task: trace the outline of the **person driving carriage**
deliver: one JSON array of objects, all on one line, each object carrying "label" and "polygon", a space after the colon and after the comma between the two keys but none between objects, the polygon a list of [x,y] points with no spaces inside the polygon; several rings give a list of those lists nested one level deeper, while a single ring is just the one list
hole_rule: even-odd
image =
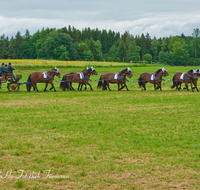
[{"label": "person driving carriage", "polygon": [[4,63],[2,63],[2,66],[0,68],[0,90],[1,88],[1,80],[4,78],[2,77],[6,75],[6,74],[4,66]]},{"label": "person driving carriage", "polygon": [[10,61],[7,68],[7,72],[12,74],[14,75],[13,76],[16,81],[16,77],[15,74],[13,74],[13,69],[14,70],[16,69],[12,67]]},{"label": "person driving carriage", "polygon": [[13,69],[14,70],[16,69],[12,67],[11,64],[10,62],[7,68],[7,72],[10,73],[14,74],[13,73]]}]

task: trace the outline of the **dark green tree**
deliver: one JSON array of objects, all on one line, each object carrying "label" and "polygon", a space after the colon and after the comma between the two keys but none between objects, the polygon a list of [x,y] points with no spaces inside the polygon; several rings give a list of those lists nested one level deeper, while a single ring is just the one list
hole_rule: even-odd
[{"label": "dark green tree", "polygon": [[120,60],[124,62],[124,61],[126,58],[126,48],[125,44],[123,40],[121,40],[119,45],[118,52],[119,52],[119,56]]},{"label": "dark green tree", "polygon": [[108,37],[107,32],[108,31],[104,30],[102,32],[101,38],[102,50],[103,54],[107,53],[108,51],[108,38],[107,40]]},{"label": "dark green tree", "polygon": [[152,42],[151,40],[151,50],[154,63],[155,62],[157,62],[157,61],[158,47],[159,43],[155,38]]},{"label": "dark green tree", "polygon": [[147,47],[146,40],[144,34],[142,34],[141,37],[140,42],[141,52],[141,56],[142,60],[144,55],[145,55],[146,51],[146,45]]},{"label": "dark green tree", "polygon": [[136,45],[135,40],[133,36],[134,35],[128,35],[126,39],[126,43],[127,53],[127,59],[128,61],[132,61],[132,57],[135,52]]},{"label": "dark green tree", "polygon": [[64,33],[58,33],[58,32],[54,30],[49,34],[42,45],[41,49],[44,54],[45,57],[47,58],[51,58],[56,59],[61,56],[59,55],[61,54],[55,54],[55,52],[60,52],[61,48],[62,50],[64,49],[60,47],[63,45],[65,48],[66,46],[66,55],[70,54],[69,55],[69,59],[72,60],[76,60],[77,56],[77,52],[74,44],[72,38],[68,35]]},{"label": "dark green tree", "polygon": [[103,57],[101,43],[99,40],[97,40],[94,45],[95,45],[95,56],[96,54],[95,60],[98,61],[103,61]]},{"label": "dark green tree", "polygon": [[192,34],[194,38],[195,52],[195,58],[197,58],[197,52],[198,40],[200,33],[199,29],[197,28],[195,29],[193,29],[193,33]]},{"label": "dark green tree", "polygon": [[23,41],[20,45],[20,58],[31,59],[32,57],[32,49],[30,45],[27,41]]},{"label": "dark green tree", "polygon": [[7,36],[6,38],[4,33],[1,37],[0,35],[0,59],[7,59],[8,57],[9,44],[9,40]]}]

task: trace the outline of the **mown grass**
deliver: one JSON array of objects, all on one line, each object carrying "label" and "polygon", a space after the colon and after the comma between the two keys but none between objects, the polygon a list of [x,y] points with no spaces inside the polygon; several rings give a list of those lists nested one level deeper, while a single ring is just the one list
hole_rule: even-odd
[{"label": "mown grass", "polygon": [[[25,86],[21,86],[20,92],[11,93],[7,91],[5,83],[0,93],[1,98],[0,141],[0,164],[1,168],[0,183],[2,189],[170,189],[200,189],[200,151],[200,133],[199,129],[200,123],[199,117],[200,107],[199,93],[184,90],[178,91],[170,89],[171,81],[163,85],[163,91],[154,91],[152,84],[147,85],[148,91],[141,91],[136,83],[128,81],[129,93],[125,90],[117,92],[117,85],[111,85],[112,92],[96,89],[97,82],[91,82],[94,91],[87,90],[82,92],[60,91],[59,83],[55,83],[58,92],[48,91],[43,93],[44,84],[38,84],[40,92],[27,92]],[[142,67],[132,68],[133,74],[132,79],[137,79],[142,72],[155,72],[159,66],[151,67]],[[179,71],[187,71],[192,68],[165,66],[170,75],[166,79],[172,78],[173,74]],[[27,80],[29,73],[36,71],[42,71],[46,69],[21,69],[15,72],[23,73],[22,82]],[[116,72],[122,70],[122,67],[117,68],[100,68],[96,69],[99,74],[107,72]],[[73,71],[81,72],[82,68],[61,68],[61,75]],[[99,79],[100,75],[91,77],[91,79]],[[20,179],[21,170],[25,170]],[[51,170],[49,177],[47,170]]]}]

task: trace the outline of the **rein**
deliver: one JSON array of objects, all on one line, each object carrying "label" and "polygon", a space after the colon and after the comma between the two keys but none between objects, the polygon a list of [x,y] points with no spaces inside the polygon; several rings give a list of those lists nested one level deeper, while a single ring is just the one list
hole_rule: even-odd
[{"label": "rein", "polygon": [[[194,77],[195,76],[189,75],[191,74],[185,73],[193,79],[196,80]],[[185,79],[183,80],[187,80],[189,79]],[[197,76],[197,78],[198,78],[198,77]]]}]

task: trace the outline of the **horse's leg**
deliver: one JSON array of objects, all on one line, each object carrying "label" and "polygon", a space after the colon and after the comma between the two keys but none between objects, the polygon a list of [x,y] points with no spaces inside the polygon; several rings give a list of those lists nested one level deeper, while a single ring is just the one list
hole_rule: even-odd
[{"label": "horse's leg", "polygon": [[125,82],[125,86],[127,90],[128,92],[129,90],[127,86]]},{"label": "horse's leg", "polygon": [[75,90],[72,85],[72,81],[70,84],[70,86],[71,90],[75,91]]},{"label": "horse's leg", "polygon": [[48,84],[47,82],[44,90],[45,91],[46,91]]},{"label": "horse's leg", "polygon": [[196,84],[194,83],[193,82],[194,86],[193,89],[195,89],[196,87],[197,91],[199,91]]},{"label": "horse's leg", "polygon": [[[118,84],[118,91],[124,88],[125,86],[124,87],[122,83],[120,84],[119,82]],[[121,84],[121,89],[120,87]]]},{"label": "horse's leg", "polygon": [[193,88],[192,87],[192,82],[190,83],[191,85],[192,92],[194,92]]},{"label": "horse's leg", "polygon": [[81,85],[81,83],[79,83],[78,90],[79,92]]},{"label": "horse's leg", "polygon": [[35,83],[34,85],[33,83],[34,91],[37,90],[38,93],[38,91],[37,84]]},{"label": "horse's leg", "polygon": [[195,87],[194,86],[194,90],[196,87],[197,91],[199,91],[197,87],[197,81],[196,81],[193,83]]},{"label": "horse's leg", "polygon": [[92,87],[87,81],[86,85],[87,83],[90,87],[91,91],[93,91]]},{"label": "horse's leg", "polygon": [[79,85],[78,90],[82,91],[83,83],[79,83]]},{"label": "horse's leg", "polygon": [[57,92],[53,83],[53,81],[49,81],[49,83],[50,83],[52,87],[51,86],[50,90],[53,89],[54,89],[55,92]]},{"label": "horse's leg", "polygon": [[145,88],[146,83],[143,83],[143,87],[145,91],[147,91],[146,86]]},{"label": "horse's leg", "polygon": [[[181,88],[181,83],[179,83],[179,91]],[[178,85],[177,84],[177,86],[178,86]]]},{"label": "horse's leg", "polygon": [[195,87],[199,93],[198,87],[197,89],[197,84],[195,84]]},{"label": "horse's leg", "polygon": [[[81,90],[82,92],[82,88],[84,83],[82,83],[81,86]],[[88,88],[84,89],[86,90]],[[86,87],[86,83],[85,86]]]},{"label": "horse's leg", "polygon": [[187,91],[189,91],[188,86],[188,84],[186,82],[185,84]]},{"label": "horse's leg", "polygon": [[109,86],[109,82],[107,82],[106,85],[108,88],[110,92],[111,90]]},{"label": "horse's leg", "polygon": [[156,85],[154,81],[154,90],[156,90]]},{"label": "horse's leg", "polygon": [[125,83],[124,86],[121,82],[121,88],[118,90],[122,90],[125,86]]},{"label": "horse's leg", "polygon": [[34,92],[36,90],[34,84],[32,84],[31,87],[33,87]]},{"label": "horse's leg", "polygon": [[[181,88],[181,84],[176,84],[176,90],[180,91]],[[178,87],[179,85],[180,87]]]},{"label": "horse's leg", "polygon": [[160,91],[162,91],[161,84],[159,85]]},{"label": "horse's leg", "polygon": [[85,91],[87,89],[87,85],[85,83]]}]

